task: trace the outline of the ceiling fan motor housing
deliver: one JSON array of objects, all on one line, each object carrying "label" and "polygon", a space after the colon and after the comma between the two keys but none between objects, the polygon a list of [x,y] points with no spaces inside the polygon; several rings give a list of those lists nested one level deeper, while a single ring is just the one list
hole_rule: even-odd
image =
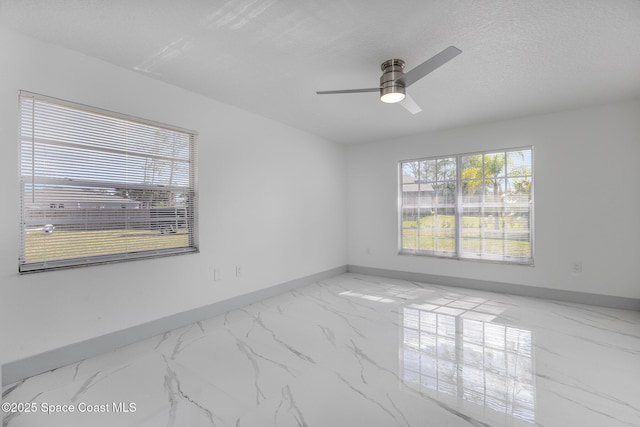
[{"label": "ceiling fan motor housing", "polygon": [[[404,99],[405,91],[405,86],[396,80],[405,74],[403,71],[405,63],[402,59],[391,59],[382,63],[381,66],[383,73],[380,79],[380,97],[383,102],[390,102],[384,100],[393,94],[398,94],[399,97],[398,101]],[[396,101],[390,101],[393,102],[398,102]]]}]

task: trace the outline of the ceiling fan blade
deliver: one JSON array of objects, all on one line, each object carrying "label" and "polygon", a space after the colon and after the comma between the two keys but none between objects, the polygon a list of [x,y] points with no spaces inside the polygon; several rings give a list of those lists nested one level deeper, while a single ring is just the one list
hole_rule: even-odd
[{"label": "ceiling fan blade", "polygon": [[399,104],[412,114],[416,114],[421,112],[422,110],[418,104],[408,95],[407,94],[403,101],[402,100]]},{"label": "ceiling fan blade", "polygon": [[450,46],[406,73],[396,81],[403,83],[405,87],[407,87],[419,80],[446,63],[462,52],[461,50],[453,46]]},{"label": "ceiling fan blade", "polygon": [[366,88],[364,89],[352,89],[342,90],[322,91],[318,91],[315,93],[319,95],[330,94],[341,94],[354,93],[375,92],[379,92],[381,88]]}]

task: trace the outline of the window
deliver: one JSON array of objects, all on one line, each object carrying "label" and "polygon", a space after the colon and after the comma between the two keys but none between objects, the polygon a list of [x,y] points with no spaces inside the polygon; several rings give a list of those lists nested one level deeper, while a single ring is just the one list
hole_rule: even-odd
[{"label": "window", "polygon": [[19,96],[20,112],[21,233],[19,271],[23,272],[186,253],[197,251],[196,217],[196,136],[194,132],[22,91]]},{"label": "window", "polygon": [[429,255],[455,258],[488,260],[524,264],[533,264],[533,208],[532,187],[533,181],[532,158],[532,147],[413,160],[400,162],[400,252],[405,254]]}]

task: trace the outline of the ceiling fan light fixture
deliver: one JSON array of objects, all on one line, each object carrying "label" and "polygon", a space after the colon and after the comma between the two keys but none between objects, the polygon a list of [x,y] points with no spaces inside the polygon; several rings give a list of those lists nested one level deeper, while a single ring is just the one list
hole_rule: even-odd
[{"label": "ceiling fan light fixture", "polygon": [[406,96],[405,88],[401,86],[391,87],[381,88],[381,94],[380,98],[382,102],[387,103],[396,103],[400,102],[404,100]]}]

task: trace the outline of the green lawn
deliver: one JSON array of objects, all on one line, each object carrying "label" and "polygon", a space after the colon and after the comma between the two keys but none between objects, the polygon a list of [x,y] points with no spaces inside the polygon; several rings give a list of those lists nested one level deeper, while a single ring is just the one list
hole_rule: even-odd
[{"label": "green lawn", "polygon": [[[514,235],[512,239],[503,240],[502,232],[504,226],[504,231],[513,233],[519,229],[526,230],[526,220],[518,217],[492,218],[464,217],[462,234],[463,240],[462,254],[484,254],[500,256],[531,257],[530,241],[523,241],[521,236]],[[416,220],[403,220],[402,239],[402,249],[455,253],[455,218],[451,215],[425,216],[419,220],[420,228]],[[484,227],[484,233],[481,227],[482,223]]]},{"label": "green lawn", "polygon": [[[434,228],[434,223],[439,228],[455,228],[455,217],[452,215],[429,215],[423,217],[419,220],[421,228]],[[496,218],[492,217],[481,218],[468,216],[470,217],[463,217],[463,227],[468,229],[481,228],[481,222],[483,222],[485,228],[495,228],[496,224]],[[518,228],[522,229],[527,227],[527,219],[515,216],[511,217],[497,217],[497,224],[498,228],[503,228],[506,223],[506,228]],[[418,220],[403,220],[403,229],[417,228]]]},{"label": "green lawn", "polygon": [[161,234],[157,231],[125,230],[77,231],[57,230],[49,234],[39,230],[25,232],[25,248],[24,261],[28,263],[37,262],[115,254],[125,252],[136,252],[189,246],[189,237],[186,230],[180,230],[175,234]]}]

